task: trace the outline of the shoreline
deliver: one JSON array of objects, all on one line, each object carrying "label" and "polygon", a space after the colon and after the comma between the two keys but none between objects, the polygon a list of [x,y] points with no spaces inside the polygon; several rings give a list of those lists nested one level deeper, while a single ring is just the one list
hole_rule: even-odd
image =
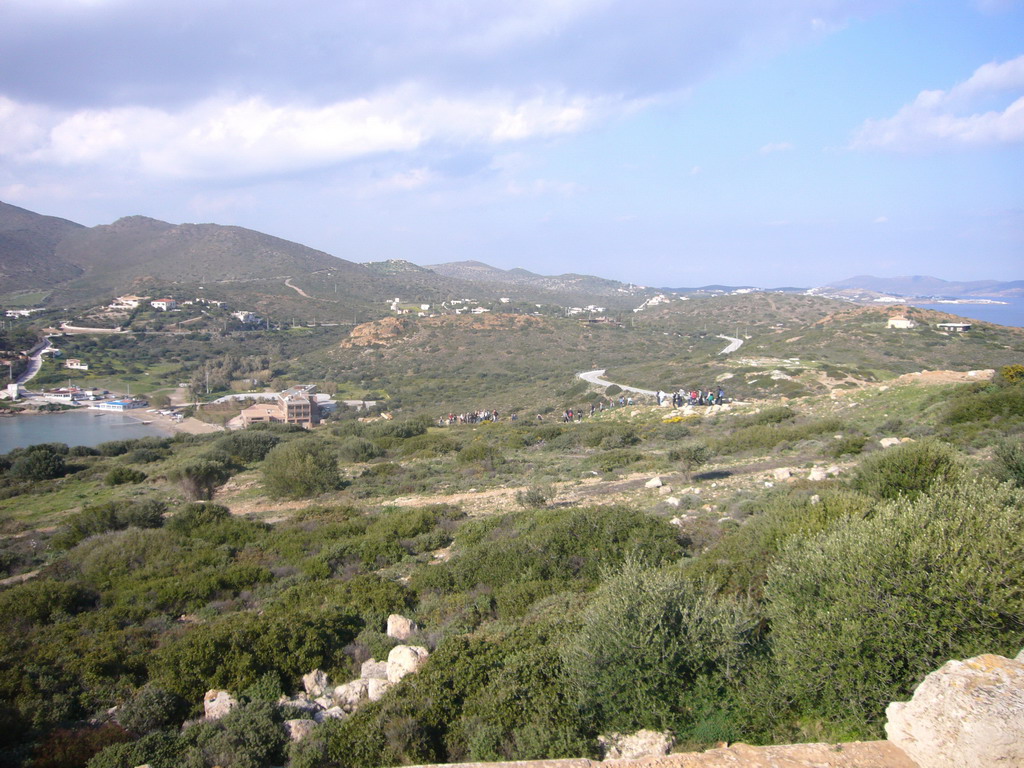
[{"label": "shoreline", "polygon": [[193,417],[189,417],[179,421],[159,413],[149,413],[142,409],[134,409],[120,413],[141,422],[169,431],[173,434],[185,433],[190,434],[206,434],[226,431],[224,428],[201,421]]}]

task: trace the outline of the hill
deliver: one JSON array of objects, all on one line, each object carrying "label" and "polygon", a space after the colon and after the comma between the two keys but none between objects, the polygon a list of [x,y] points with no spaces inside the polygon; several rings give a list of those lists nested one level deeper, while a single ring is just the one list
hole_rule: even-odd
[{"label": "hill", "polygon": [[6,292],[44,288],[78,277],[84,271],[78,266],[56,255],[55,251],[61,241],[85,227],[64,219],[37,214],[21,208],[0,202],[0,283]]}]

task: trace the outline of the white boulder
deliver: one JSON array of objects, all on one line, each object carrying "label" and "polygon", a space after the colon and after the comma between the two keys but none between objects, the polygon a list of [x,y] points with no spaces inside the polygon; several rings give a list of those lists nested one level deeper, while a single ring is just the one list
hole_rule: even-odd
[{"label": "white boulder", "polygon": [[238,700],[225,690],[210,689],[204,696],[204,712],[206,719],[211,720],[218,719],[228,714],[230,711],[238,706]]},{"label": "white boulder", "polygon": [[348,711],[354,710],[368,695],[368,680],[360,678],[338,686],[334,690],[334,703]]},{"label": "white boulder", "polygon": [[327,675],[321,670],[315,669],[302,677],[303,686],[307,694],[314,698],[322,696],[328,691],[329,685],[329,681]]},{"label": "white boulder", "polygon": [[645,482],[645,488],[653,489],[662,487],[663,483],[662,479],[659,477],[655,477]]},{"label": "white boulder", "polygon": [[378,661],[372,658],[361,664],[360,677],[364,679],[378,679],[387,680],[387,661]]},{"label": "white boulder", "polygon": [[669,754],[674,743],[673,735],[669,732],[658,732],[644,729],[632,734],[613,733],[607,736],[599,736],[598,740],[604,760],[623,759],[630,760],[651,757],[659,757]]},{"label": "white boulder", "polygon": [[396,683],[409,674],[417,671],[428,658],[429,652],[425,647],[400,645],[392,648],[388,655],[387,680],[391,683]]},{"label": "white boulder", "polygon": [[417,624],[411,620],[398,614],[390,614],[387,620],[387,628],[386,633],[388,637],[404,641],[408,639],[420,629]]},{"label": "white boulder", "polygon": [[383,697],[392,684],[386,679],[371,678],[367,682],[367,696],[370,702],[377,701]]},{"label": "white boulder", "polygon": [[1024,661],[987,654],[962,661],[950,661],[924,679],[909,702],[891,703],[887,709],[886,733],[889,740],[901,749],[922,768],[967,768],[1024,766]]}]

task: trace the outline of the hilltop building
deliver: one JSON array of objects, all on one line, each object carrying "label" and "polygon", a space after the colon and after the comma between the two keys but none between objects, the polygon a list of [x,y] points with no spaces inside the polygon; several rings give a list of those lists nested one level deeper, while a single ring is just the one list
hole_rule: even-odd
[{"label": "hilltop building", "polygon": [[321,409],[317,401],[315,385],[303,385],[290,388],[279,393],[269,402],[256,404],[243,409],[241,413],[243,424],[247,427],[255,423],[265,423],[270,422],[296,424],[308,429],[320,423]]},{"label": "hilltop building", "polygon": [[937,326],[940,331],[953,332],[961,333],[969,331],[972,328],[971,323],[955,322],[949,322],[947,323],[938,323]]},{"label": "hilltop building", "polygon": [[887,327],[891,329],[911,329],[916,327],[916,322],[902,315],[899,315],[888,318]]},{"label": "hilltop building", "polygon": [[89,365],[76,358],[66,359],[64,367],[68,369],[83,370],[89,370]]},{"label": "hilltop building", "polygon": [[169,311],[177,308],[177,302],[173,299],[166,299],[151,300],[150,305],[154,308],[160,311]]}]

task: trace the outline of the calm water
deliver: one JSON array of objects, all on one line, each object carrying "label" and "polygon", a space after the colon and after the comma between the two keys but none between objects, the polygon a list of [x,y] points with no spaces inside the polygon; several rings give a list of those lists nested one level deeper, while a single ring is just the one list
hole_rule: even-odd
[{"label": "calm water", "polygon": [[997,299],[1001,301],[1007,301],[1007,304],[941,304],[910,302],[915,306],[944,312],[966,318],[1009,326],[1024,327],[1024,299]]},{"label": "calm water", "polygon": [[85,410],[58,413],[9,417],[0,417],[0,455],[16,448],[40,443],[61,442],[73,446],[77,445],[92,446],[111,440],[131,439],[149,436],[168,436],[170,432],[155,426],[145,424],[124,414]]}]

